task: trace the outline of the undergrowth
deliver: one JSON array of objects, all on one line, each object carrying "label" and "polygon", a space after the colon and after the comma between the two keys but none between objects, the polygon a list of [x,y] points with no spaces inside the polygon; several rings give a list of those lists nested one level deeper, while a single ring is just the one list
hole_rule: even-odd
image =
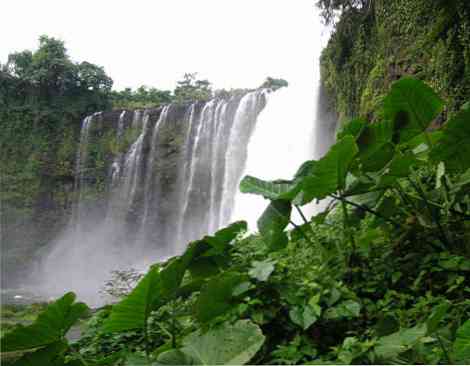
[{"label": "undergrowth", "polygon": [[[88,327],[78,342],[68,343],[65,337],[67,330],[88,310],[84,304],[75,302],[74,294],[70,293],[53,303],[29,326],[19,326],[5,335],[1,342],[3,355],[16,352],[15,365],[111,365],[190,364],[375,364],[380,363],[445,364],[470,362],[470,247],[469,243],[470,135],[470,109],[468,104],[439,130],[429,132],[428,127],[443,111],[444,103],[427,85],[415,79],[404,78],[394,84],[377,114],[382,119],[372,125],[359,118],[347,124],[328,153],[320,161],[309,161],[302,165],[293,180],[269,182],[246,176],[239,185],[243,192],[261,195],[270,203],[258,222],[259,234],[246,236],[246,223],[238,222],[190,244],[183,255],[153,266],[132,291],[117,304],[98,309],[88,322]],[[317,200],[325,201],[328,208],[311,218],[303,216],[302,206]],[[292,210],[300,211],[305,222],[292,222]]]}]

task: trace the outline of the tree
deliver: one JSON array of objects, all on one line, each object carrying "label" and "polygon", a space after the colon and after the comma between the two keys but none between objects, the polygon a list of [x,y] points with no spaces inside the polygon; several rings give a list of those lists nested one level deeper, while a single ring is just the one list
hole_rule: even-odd
[{"label": "tree", "polygon": [[374,0],[316,0],[316,6],[322,10],[321,15],[324,21],[327,25],[335,22],[335,18],[341,13],[352,10],[368,10],[372,7]]},{"label": "tree", "polygon": [[213,94],[209,80],[201,80],[197,79],[197,73],[185,73],[183,80],[177,82],[177,86],[174,91],[175,100],[179,103],[183,103],[193,101],[204,101],[212,98]]},{"label": "tree", "polygon": [[276,78],[267,77],[266,79],[261,86],[261,88],[270,88],[274,90],[276,90],[283,87],[287,87],[288,86],[288,82],[285,80],[281,78],[276,79]]}]

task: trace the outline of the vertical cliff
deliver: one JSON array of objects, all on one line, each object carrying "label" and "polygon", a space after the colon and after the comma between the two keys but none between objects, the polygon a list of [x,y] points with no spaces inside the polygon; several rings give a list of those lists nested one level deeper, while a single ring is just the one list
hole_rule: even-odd
[{"label": "vertical cliff", "polygon": [[321,59],[322,82],[333,103],[341,121],[361,115],[374,119],[373,111],[380,105],[382,97],[389,89],[392,82],[405,75],[411,75],[425,81],[447,100],[449,107],[448,112],[452,113],[468,99],[470,94],[470,3],[466,0],[372,0],[369,6],[363,9],[352,9],[342,13]]}]

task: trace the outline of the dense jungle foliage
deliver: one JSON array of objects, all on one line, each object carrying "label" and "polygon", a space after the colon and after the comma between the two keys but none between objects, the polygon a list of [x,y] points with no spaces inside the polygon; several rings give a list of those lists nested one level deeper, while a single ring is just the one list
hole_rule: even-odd
[{"label": "dense jungle foliage", "polygon": [[[153,266],[143,278],[133,271],[117,273],[105,290],[120,300],[117,304],[90,310],[70,292],[52,304],[2,307],[2,365],[134,365],[165,364],[362,364],[379,363],[470,364],[470,200],[470,101],[469,2],[464,0],[317,0],[326,22],[336,26],[322,59],[322,80],[343,125],[336,142],[323,159],[302,164],[293,180],[268,182],[246,176],[240,187],[243,192],[264,196],[270,203],[258,223],[259,234],[246,236],[243,221],[190,244],[183,255]],[[213,91],[208,83],[188,73],[173,92],[148,87],[113,92],[111,80],[98,65],[71,62],[62,42],[42,36],[38,51],[14,54],[0,72],[1,175],[2,225],[14,232],[3,232],[3,239],[31,231],[31,247],[45,243],[61,228],[72,198],[74,161],[81,119],[93,111],[116,108],[139,108],[224,95],[226,91]],[[299,223],[292,222],[291,212],[314,200],[322,200],[327,210]],[[25,264],[30,251],[11,239],[7,244]],[[275,87],[286,82],[268,78],[267,83]],[[80,328],[80,340],[70,334]]]},{"label": "dense jungle foliage", "polygon": [[[321,63],[322,81],[332,99],[332,108],[338,112],[340,121],[344,122],[361,115],[373,120],[375,112],[380,111],[382,97],[386,94],[393,82],[404,76],[413,76],[425,81],[443,97],[447,100],[446,112],[452,115],[465,103],[470,93],[470,2],[466,0],[319,0],[326,21],[335,22],[334,32],[322,56]],[[445,112],[437,123],[445,121]]]},{"label": "dense jungle foliage", "polygon": [[[346,364],[395,363],[449,364],[470,362],[470,248],[469,244],[470,194],[470,103],[466,104],[438,130],[430,131],[427,127],[445,111],[445,103],[428,85],[416,79],[405,77],[394,83],[381,104],[380,119],[371,124],[360,118],[351,121],[338,133],[337,141],[321,160],[304,162],[292,180],[263,181],[247,175],[240,184],[240,191],[263,196],[270,203],[258,222],[259,234],[245,236],[246,224],[241,221],[190,244],[182,255],[153,266],[132,291],[114,305],[94,310],[79,341],[67,342],[67,332],[77,320],[90,316],[90,310],[70,293],[51,304],[28,326],[18,326],[4,335],[1,344],[5,365],[137,365],[164,364],[170,365],[203,364]],[[292,222],[291,212],[317,199],[328,202],[326,210],[301,223]]]}]

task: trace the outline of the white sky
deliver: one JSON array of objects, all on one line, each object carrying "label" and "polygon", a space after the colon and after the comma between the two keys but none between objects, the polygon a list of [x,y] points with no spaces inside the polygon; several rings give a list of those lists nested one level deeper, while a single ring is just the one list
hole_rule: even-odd
[{"label": "white sky", "polygon": [[322,28],[314,6],[314,0],[77,0],[3,0],[1,6],[2,19],[0,23],[0,62],[5,62],[9,53],[29,49],[37,49],[39,35],[45,34],[64,40],[71,56],[74,61],[88,61],[104,67],[107,74],[114,80],[115,89],[145,85],[171,90],[185,72],[199,72],[199,77],[209,79],[216,88],[258,87],[267,76],[284,78],[294,85],[313,88],[314,68],[318,60]]}]

